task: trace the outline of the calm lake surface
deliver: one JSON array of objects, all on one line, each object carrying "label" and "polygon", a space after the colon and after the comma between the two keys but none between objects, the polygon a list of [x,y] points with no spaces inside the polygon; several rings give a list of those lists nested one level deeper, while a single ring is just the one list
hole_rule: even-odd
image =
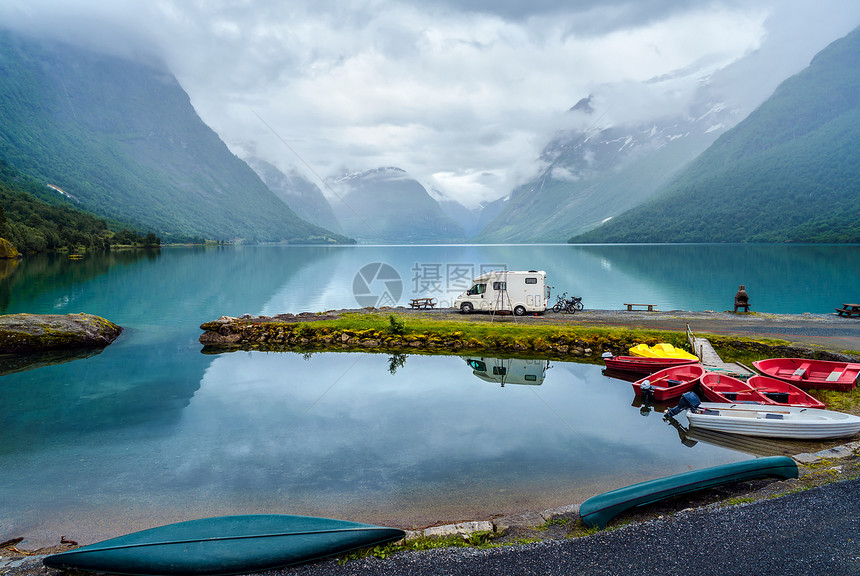
[{"label": "calm lake surface", "polygon": [[406,302],[414,296],[434,296],[445,305],[466,288],[473,275],[495,268],[546,270],[554,290],[582,296],[586,308],[618,309],[624,301],[655,303],[662,309],[729,310],[738,285],[745,284],[755,312],[830,313],[835,304],[856,300],[860,277],[860,246],[684,246],[421,246],[164,248],[160,253],[118,253],[90,256],[79,262],[49,255],[0,265],[0,313],[94,313],[124,326],[124,334],[103,352],[77,358],[43,357],[41,365],[23,367],[7,356],[0,363],[0,540],[25,535],[31,545],[58,543],[60,535],[87,542],[165,523],[213,515],[243,513],[288,513],[327,516],[407,527],[542,509],[579,502],[601,491],[664,475],[749,458],[749,454],[702,441],[682,443],[677,430],[635,405],[631,384],[602,376],[600,366],[535,360],[412,355],[400,360],[380,354],[201,353],[199,324],[223,315],[292,313]]}]

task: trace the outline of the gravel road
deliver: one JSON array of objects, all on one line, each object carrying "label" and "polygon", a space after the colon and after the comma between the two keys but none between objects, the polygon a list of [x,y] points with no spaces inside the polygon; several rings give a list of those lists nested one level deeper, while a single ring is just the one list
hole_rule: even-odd
[{"label": "gravel road", "polygon": [[850,480],[792,494],[779,498],[723,508],[710,507],[686,511],[666,517],[582,538],[484,550],[464,549],[444,549],[399,554],[383,560],[373,558],[349,562],[342,566],[331,560],[273,572],[285,576],[345,576],[530,575],[541,576],[600,575],[651,576],[655,574],[710,576],[742,575],[843,576],[860,576],[860,480]]}]

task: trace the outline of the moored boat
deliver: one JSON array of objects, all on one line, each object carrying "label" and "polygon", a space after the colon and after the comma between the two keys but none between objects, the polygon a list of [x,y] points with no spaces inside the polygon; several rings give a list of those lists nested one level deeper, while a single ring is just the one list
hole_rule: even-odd
[{"label": "moored boat", "polygon": [[732,403],[774,404],[768,397],[758,392],[746,382],[724,374],[707,372],[701,377],[700,386],[706,399],[712,402]]},{"label": "moored boat", "polygon": [[693,389],[699,382],[704,370],[700,364],[685,364],[664,369],[632,383],[635,393],[639,396],[661,402],[676,398]]},{"label": "moored boat", "polygon": [[155,576],[164,575],[185,575],[214,576],[258,572],[307,561],[400,539],[406,535],[402,530],[334,519],[286,515],[241,515],[200,519],[163,526],[126,535],[45,557],[42,562],[48,567],[120,574]]},{"label": "moored boat", "polygon": [[846,391],[854,389],[860,377],[860,363],[852,363],[796,358],[773,358],[753,362],[753,366],[764,375],[786,381],[803,389],[816,388]]},{"label": "moored boat", "polygon": [[678,358],[687,359],[696,362],[700,361],[698,357],[682,349],[674,347],[671,343],[659,343],[652,346],[644,344],[639,344],[630,348],[629,351],[630,355],[641,357],[662,358]]},{"label": "moored boat", "polygon": [[606,356],[604,360],[606,368],[619,371],[647,375],[669,367],[695,363],[699,360],[695,360],[683,358],[664,358],[648,357],[626,356]]},{"label": "moored boat", "polygon": [[802,406],[820,409],[825,409],[826,405],[822,402],[796,386],[787,382],[778,379],[760,375],[756,375],[751,377],[747,380],[747,384],[769,399],[775,404],[793,406]]},{"label": "moored boat", "polygon": [[698,407],[689,411],[687,417],[691,428],[698,428],[736,434],[778,438],[811,439],[843,438],[850,437],[860,432],[860,417],[834,411],[802,407],[701,402]]}]

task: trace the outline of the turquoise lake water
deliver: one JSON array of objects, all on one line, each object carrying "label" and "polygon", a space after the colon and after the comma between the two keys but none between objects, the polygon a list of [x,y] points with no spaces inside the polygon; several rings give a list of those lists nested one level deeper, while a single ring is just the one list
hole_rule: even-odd
[{"label": "turquoise lake water", "polygon": [[[748,454],[700,441],[689,447],[658,415],[642,416],[629,383],[602,376],[600,366],[535,360],[330,353],[312,354],[235,352],[217,355],[201,354],[199,324],[223,315],[292,313],[359,306],[358,296],[401,305],[411,297],[431,296],[448,303],[481,271],[496,268],[545,270],[554,289],[581,296],[587,308],[615,309],[629,301],[655,303],[662,309],[729,310],[738,285],[745,284],[755,312],[830,313],[835,304],[858,299],[860,246],[702,246],[421,246],[164,248],[160,253],[118,253],[90,256],[81,261],[47,256],[0,264],[0,313],[88,313],[102,315],[126,328],[119,339],[100,353],[16,372],[12,358],[0,358],[0,539],[25,535],[31,544],[57,543],[61,534],[83,543],[172,521],[232,513],[290,513],[328,516],[407,527],[548,508],[578,502],[604,490],[663,475],[749,458]],[[494,366],[507,372],[505,380],[492,376]]]}]

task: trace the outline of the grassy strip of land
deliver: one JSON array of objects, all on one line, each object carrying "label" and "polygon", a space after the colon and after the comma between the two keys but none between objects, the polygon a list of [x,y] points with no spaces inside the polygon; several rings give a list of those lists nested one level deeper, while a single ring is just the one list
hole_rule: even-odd
[{"label": "grassy strip of land", "polygon": [[[485,318],[464,316],[455,320],[434,318],[427,315],[384,312],[346,312],[333,316],[304,316],[282,320],[277,318],[225,319],[205,323],[200,327],[207,332],[200,339],[207,347],[207,352],[219,352],[226,348],[277,351],[355,350],[410,353],[459,354],[466,350],[479,350],[506,355],[523,355],[551,359],[578,359],[597,362],[603,353],[626,354],[629,347],[642,343],[650,345],[663,342],[689,350],[685,332],[654,329],[566,324],[545,324],[507,321],[489,322]],[[759,340],[713,336],[713,342],[725,360],[750,362],[756,359],[770,357],[774,348],[785,349],[788,343],[780,340]]]},{"label": "grassy strip of land", "polygon": [[310,321],[247,320],[235,319],[205,323],[200,327],[208,332],[200,340],[206,345],[239,347],[245,349],[305,351],[322,349],[398,351],[413,353],[430,350],[435,354],[457,354],[464,350],[482,350],[509,354],[526,353],[548,358],[599,358],[603,352],[624,353],[629,347],[642,342],[650,344],[668,342],[680,347],[686,343],[683,333],[653,330],[557,325],[531,325],[509,322],[491,322],[467,319],[459,320],[435,319],[422,316],[356,312],[342,314],[337,317]]}]

